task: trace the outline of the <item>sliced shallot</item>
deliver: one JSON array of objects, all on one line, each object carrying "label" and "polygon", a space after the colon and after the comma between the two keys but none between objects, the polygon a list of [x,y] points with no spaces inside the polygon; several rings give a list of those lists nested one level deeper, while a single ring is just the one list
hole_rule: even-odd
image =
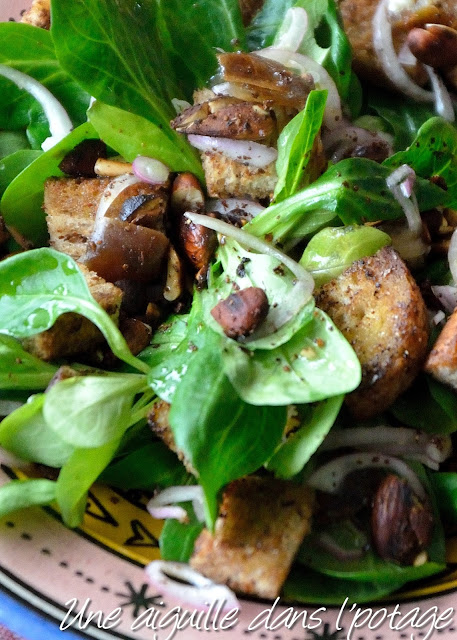
[{"label": "sliced shallot", "polygon": [[380,0],[374,15],[372,24],[373,30],[373,46],[387,78],[403,93],[407,96],[419,102],[431,102],[435,99],[433,92],[425,90],[415,83],[408,75],[401,65],[394,47],[392,35],[392,31],[388,8],[388,0]]},{"label": "sliced shallot", "polygon": [[144,156],[137,156],[132,163],[133,174],[140,180],[152,184],[164,184],[168,181],[170,173],[170,169],[162,162],[156,159]]},{"label": "sliced shallot", "polygon": [[240,609],[240,605],[234,593],[226,586],[217,584],[193,569],[188,564],[155,560],[145,567],[146,576],[151,585],[165,598],[170,598],[181,603],[186,606],[201,610],[205,610],[215,602],[224,603],[222,611],[226,612],[235,609]]},{"label": "sliced shallot", "polygon": [[455,120],[455,112],[451,97],[443,81],[432,67],[425,65],[425,68],[429,76],[432,87],[435,97],[435,109],[436,113],[448,121],[453,123]]},{"label": "sliced shallot", "polygon": [[448,259],[450,271],[455,285],[457,285],[457,228],[453,233],[451,237],[448,253]]},{"label": "sliced shallot", "polygon": [[440,463],[447,459],[452,451],[452,443],[450,437],[446,435],[430,434],[419,430],[402,427],[383,426],[361,427],[333,430],[328,435],[321,446],[320,451],[334,450],[345,447],[349,447],[359,450],[376,450],[383,454],[401,456],[419,461],[433,469],[438,469]]},{"label": "sliced shallot", "polygon": [[191,145],[203,152],[220,152],[231,159],[260,169],[264,168],[276,160],[278,153],[276,149],[255,142],[242,140],[234,140],[227,138],[214,137],[191,134],[187,136]]},{"label": "sliced shallot", "polygon": [[179,520],[183,522],[187,519],[187,513],[185,509],[174,503],[192,501],[195,515],[199,521],[204,522],[203,503],[203,492],[201,486],[197,485],[191,485],[187,486],[179,486],[169,487],[161,491],[148,502],[147,508],[152,517],[159,519],[165,519],[169,518]]},{"label": "sliced shallot", "polygon": [[122,191],[131,185],[138,183],[139,179],[135,175],[129,174],[123,174],[113,179],[108,185],[104,191],[99,202],[95,217],[95,230],[98,227],[112,203]]},{"label": "sliced shallot", "polygon": [[249,216],[254,217],[266,208],[255,200],[232,198],[228,198],[226,199],[209,199],[206,203],[206,210],[209,212],[218,212],[224,214],[229,213],[232,211],[239,211]]},{"label": "sliced shallot", "polygon": [[450,285],[435,285],[431,287],[433,293],[438,300],[444,308],[446,312],[451,313],[454,311],[457,306],[457,287]]},{"label": "sliced shallot", "polygon": [[402,208],[406,217],[410,231],[418,236],[422,233],[422,222],[417,201],[413,189],[416,177],[414,170],[408,165],[404,164],[395,170],[387,177],[386,182],[387,186]]},{"label": "sliced shallot", "polygon": [[377,452],[365,452],[363,453],[354,453],[341,456],[319,467],[308,479],[307,484],[314,488],[325,492],[334,494],[338,492],[342,485],[344,480],[348,474],[366,468],[381,468],[390,469],[394,471],[408,482],[415,494],[422,500],[426,500],[426,493],[418,477],[404,461],[398,458],[381,454]]},{"label": "sliced shallot", "polygon": [[287,50],[295,53],[299,48],[308,29],[308,15],[305,9],[298,7],[292,7],[287,10],[280,30],[274,41],[274,46],[277,48]]},{"label": "sliced shallot", "polygon": [[32,95],[40,104],[48,121],[51,136],[44,140],[41,146],[45,152],[54,146],[69,134],[73,128],[72,122],[63,106],[45,86],[32,77],[6,65],[0,64],[0,74],[8,79],[21,89],[23,89]]}]

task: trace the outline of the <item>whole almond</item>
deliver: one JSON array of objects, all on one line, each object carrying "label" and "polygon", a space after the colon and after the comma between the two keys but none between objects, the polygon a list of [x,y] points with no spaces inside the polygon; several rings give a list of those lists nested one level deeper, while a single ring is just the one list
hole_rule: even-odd
[{"label": "whole almond", "polygon": [[434,68],[443,68],[457,66],[457,31],[447,26],[439,24],[428,24],[423,28],[413,28],[409,33],[407,37],[407,45],[414,56],[421,62]]}]

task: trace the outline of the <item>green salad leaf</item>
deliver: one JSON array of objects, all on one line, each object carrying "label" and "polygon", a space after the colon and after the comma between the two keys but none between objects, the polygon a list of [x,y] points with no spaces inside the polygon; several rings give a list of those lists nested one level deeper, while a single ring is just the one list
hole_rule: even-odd
[{"label": "green salad leaf", "polygon": [[15,410],[0,422],[0,445],[23,460],[40,463],[52,467],[59,467],[63,466],[75,449],[66,439],[62,439],[58,433],[47,423],[43,414],[43,408],[46,398],[46,394],[38,394],[30,397],[27,403]]},{"label": "green salad leaf", "polygon": [[311,238],[300,260],[300,264],[311,273],[317,288],[337,277],[356,260],[373,255],[384,246],[391,244],[391,240],[388,235],[375,227],[363,226],[349,226],[345,227],[328,227],[320,231]]},{"label": "green salad leaf", "polygon": [[0,332],[18,338],[25,338],[49,329],[61,314],[68,312],[79,313],[93,322],[104,335],[114,354],[126,363],[143,372],[149,372],[149,367],[132,355],[121,333],[108,315],[93,298],[83,275],[72,258],[49,248],[41,248],[12,256],[0,263]]},{"label": "green salad leaf", "polygon": [[13,480],[4,485],[0,489],[0,518],[16,510],[36,505],[46,505],[51,503],[55,500],[56,494],[56,482],[45,479],[30,479],[28,480]]},{"label": "green salad leaf", "polygon": [[55,146],[45,153],[42,153],[20,173],[15,178],[6,189],[0,203],[1,212],[6,224],[13,227],[27,238],[36,246],[46,244],[48,236],[43,205],[45,180],[51,176],[59,177],[63,175],[59,168],[59,164],[67,153],[83,140],[97,138],[97,134],[90,123],[86,123],[79,126]]},{"label": "green salad leaf", "polygon": [[182,523],[174,519],[170,519],[166,520],[159,539],[161,558],[167,561],[188,562],[193,552],[196,539],[199,535],[204,527],[203,523],[199,522],[195,516],[192,507],[187,503],[183,503],[179,505],[186,509],[188,516],[188,522]]},{"label": "green salad leaf", "polygon": [[457,524],[457,472],[444,471],[429,473],[429,480],[433,488],[436,498],[438,507],[442,517],[447,526],[453,529]]},{"label": "green salad leaf", "polygon": [[285,423],[286,416],[285,407],[256,407],[244,403],[234,390],[224,372],[221,355],[210,342],[198,348],[189,364],[185,373],[175,391],[169,418],[177,448],[182,451],[198,475],[198,480],[204,491],[207,524],[212,530],[218,511],[218,492],[230,481],[253,472],[268,460],[280,440]]},{"label": "green salad leaf", "polygon": [[[39,81],[56,97],[66,110],[75,126],[86,122],[86,111],[91,97],[71,76],[62,69],[57,59],[52,38],[48,31],[19,23],[0,23],[0,63],[13,67]],[[28,93],[18,88],[10,81],[0,76],[0,129],[9,130],[26,130],[28,140],[33,149],[41,149],[41,144],[49,135],[49,126],[41,105]]]},{"label": "green salad leaf", "polygon": [[306,172],[311,156],[316,137],[320,131],[324,114],[327,95],[327,91],[317,91],[313,90],[309,95],[304,109],[285,126],[278,139],[278,156],[276,164],[278,179],[274,192],[273,201],[279,202],[294,194],[300,186],[304,186],[310,182]]},{"label": "green salad leaf", "polygon": [[0,198],[13,180],[18,175],[37,158],[42,155],[42,151],[27,149],[22,149],[14,152],[0,160]]},{"label": "green salad leaf", "polygon": [[24,350],[20,343],[12,337],[0,333],[0,389],[7,389],[40,390],[45,389],[57,370],[57,367],[49,363],[43,361]]}]

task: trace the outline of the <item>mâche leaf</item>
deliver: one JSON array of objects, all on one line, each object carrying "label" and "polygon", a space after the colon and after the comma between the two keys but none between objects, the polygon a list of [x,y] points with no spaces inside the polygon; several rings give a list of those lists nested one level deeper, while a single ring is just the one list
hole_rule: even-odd
[{"label": "m\u00e2che leaf", "polygon": [[57,367],[49,363],[44,362],[35,356],[25,351],[19,342],[13,338],[4,334],[0,334],[0,389],[9,389],[40,390],[45,389],[48,384],[57,370]]},{"label": "m\u00e2che leaf", "polygon": [[0,487],[0,517],[8,514],[16,510],[36,505],[46,505],[51,503],[55,500],[56,494],[56,482],[45,479],[30,479],[28,480],[14,480]]},{"label": "m\u00e2che leaf", "polygon": [[102,332],[114,354],[128,364],[145,373],[149,372],[149,367],[132,355],[121,333],[108,315],[92,297],[84,277],[72,258],[49,248],[41,248],[12,256],[0,263],[0,332],[18,338],[25,338],[49,329],[60,315],[67,312],[79,313],[93,322]]},{"label": "m\u00e2che leaf", "polygon": [[185,523],[180,522],[174,519],[167,519],[161,532],[159,543],[160,543],[161,558],[168,561],[183,562],[188,562],[193,552],[195,542],[204,527],[203,523],[199,522],[194,515],[192,507],[187,503],[180,504],[187,512],[189,521]]},{"label": "m\u00e2che leaf", "polygon": [[38,150],[22,149],[23,150],[18,150],[3,158],[0,162],[0,198],[14,178],[18,175],[44,152]]},{"label": "m\u00e2che leaf", "polygon": [[51,176],[63,176],[59,164],[67,153],[83,140],[97,138],[97,134],[90,123],[86,123],[79,126],[60,142],[48,151],[40,155],[20,173],[16,177],[5,190],[0,204],[3,217],[6,223],[21,233],[36,246],[45,244],[48,236],[44,212],[42,208],[44,196],[44,184],[46,179]]}]

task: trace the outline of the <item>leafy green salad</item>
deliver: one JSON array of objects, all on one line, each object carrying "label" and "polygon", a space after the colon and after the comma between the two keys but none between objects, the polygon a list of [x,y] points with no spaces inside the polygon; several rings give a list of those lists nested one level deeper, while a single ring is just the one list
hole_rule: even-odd
[{"label": "leafy green salad", "polygon": [[[435,104],[420,102],[362,83],[351,69],[351,49],[334,0],[267,0],[248,25],[244,26],[238,0],[73,0],[52,0],[51,31],[13,22],[0,24],[0,212],[5,231],[0,268],[0,431],[0,447],[20,463],[38,463],[28,480],[13,480],[0,488],[0,516],[30,506],[56,504],[67,527],[81,524],[90,487],[97,480],[115,487],[160,492],[164,489],[200,486],[201,508],[176,493],[185,518],[167,517],[161,536],[161,555],[165,561],[188,562],[203,528],[215,533],[223,491],[232,482],[252,474],[310,487],[316,498],[310,534],[302,540],[280,594],[291,602],[339,603],[347,596],[358,603],[384,596],[412,582],[446,571],[445,542],[457,528],[457,475],[452,458],[452,437],[457,428],[456,390],[420,367],[405,389],[375,416],[358,416],[349,399],[367,375],[355,342],[329,309],[320,309],[321,292],[357,265],[394,248],[427,304],[430,352],[457,300],[449,243],[435,240],[444,228],[449,241],[457,218],[457,128],[435,112]],[[130,164],[139,156],[159,160],[174,174],[191,173],[205,190],[205,174],[196,142],[169,124],[192,104],[194,90],[221,85],[219,54],[260,51],[278,64],[278,53],[291,33],[291,21],[302,19],[306,10],[306,24],[294,54],[310,61],[310,69],[291,69],[300,76],[310,72],[314,84],[301,108],[290,114],[277,139],[276,186],[255,215],[238,226],[195,209],[186,214],[191,223],[213,230],[219,239],[202,284],[191,279],[181,305],[170,306],[153,329],[149,345],[134,356],[115,321],[95,300],[75,259],[50,247],[43,202],[46,179],[65,178],[60,163],[80,142],[103,140],[111,157]],[[427,511],[428,531],[405,559],[374,544],[369,515],[378,483],[394,474],[410,508]],[[83,356],[44,362],[27,348],[31,338],[50,329],[62,315],[73,311],[98,327],[110,349],[112,366],[89,366]],[[269,309],[255,330],[232,338],[213,314],[217,305],[247,288],[263,289]],[[349,127],[389,149],[382,161],[348,151]],[[167,403],[173,448],[152,433],[147,419],[160,403]],[[81,373],[49,385],[62,365]],[[335,134],[334,109],[340,109],[347,134]],[[60,136],[56,121],[63,122],[56,100],[71,124]],[[353,514],[347,504],[360,499],[364,512]],[[315,154],[325,157],[321,171],[313,171]],[[42,466],[55,470],[40,477]]]}]

